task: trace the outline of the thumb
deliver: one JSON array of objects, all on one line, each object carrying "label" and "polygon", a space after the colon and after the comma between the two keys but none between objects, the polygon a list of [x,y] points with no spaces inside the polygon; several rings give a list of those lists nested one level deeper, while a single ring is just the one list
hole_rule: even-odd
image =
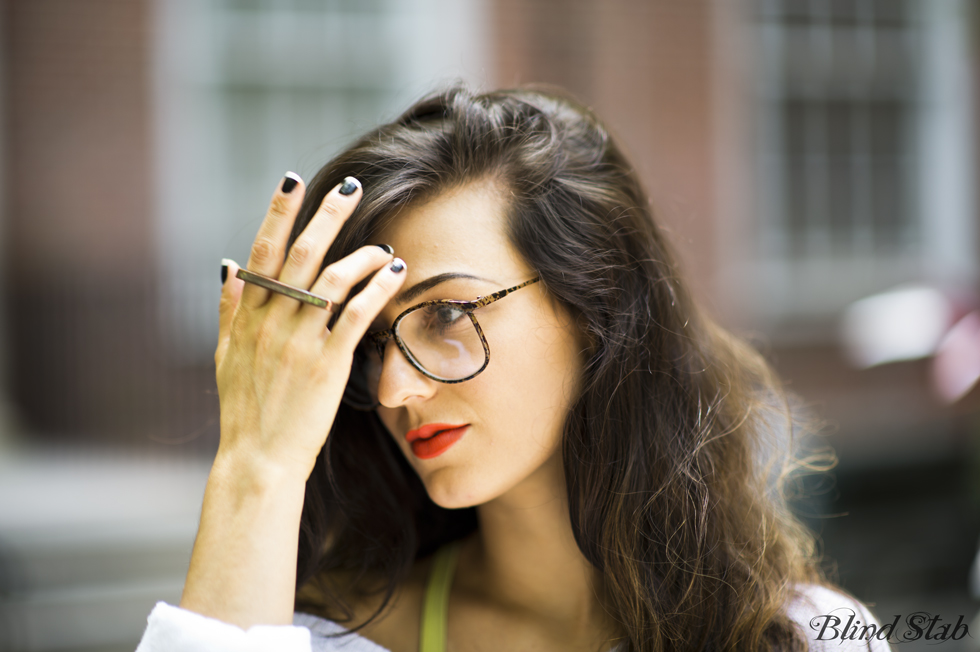
[{"label": "thumb", "polygon": [[232,322],[244,288],[245,282],[237,277],[237,272],[240,267],[235,261],[225,258],[222,262],[222,274],[223,282],[219,308],[219,326],[218,343],[216,353],[216,361],[222,359],[230,337]]}]

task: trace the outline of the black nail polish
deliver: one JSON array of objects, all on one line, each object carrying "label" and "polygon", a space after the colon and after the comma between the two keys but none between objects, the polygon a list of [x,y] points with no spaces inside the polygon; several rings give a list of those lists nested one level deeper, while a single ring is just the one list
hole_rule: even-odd
[{"label": "black nail polish", "polygon": [[386,244],[377,244],[376,246],[380,248],[390,255],[394,255],[394,250],[390,245]]},{"label": "black nail polish", "polygon": [[361,187],[360,182],[353,177],[346,177],[343,182],[339,190],[340,195],[348,196],[354,193],[357,188]]},{"label": "black nail polish", "polygon": [[227,279],[228,273],[228,265],[226,264],[222,264],[221,271],[221,279],[222,285],[224,285]]},{"label": "black nail polish", "polygon": [[292,192],[298,184],[300,180],[298,176],[291,172],[287,172],[284,176],[281,186],[281,190],[284,194],[288,194]]},{"label": "black nail polish", "polygon": [[406,268],[404,263],[401,259],[397,258],[392,261],[389,267],[390,270],[396,274],[401,272]]}]

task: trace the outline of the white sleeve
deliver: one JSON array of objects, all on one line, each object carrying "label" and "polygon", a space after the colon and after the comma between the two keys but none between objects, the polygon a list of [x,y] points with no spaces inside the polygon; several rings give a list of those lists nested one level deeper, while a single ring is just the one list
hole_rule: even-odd
[{"label": "white sleeve", "polygon": [[148,625],[135,652],[311,652],[311,640],[309,628],[291,625],[265,625],[253,626],[246,631],[236,626],[158,601],[148,618]]}]

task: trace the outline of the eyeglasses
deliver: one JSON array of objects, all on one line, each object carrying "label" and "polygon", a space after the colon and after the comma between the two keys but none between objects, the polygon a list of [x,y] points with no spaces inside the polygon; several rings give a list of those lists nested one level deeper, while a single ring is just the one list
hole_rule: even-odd
[{"label": "eyeglasses", "polygon": [[473,312],[541,279],[537,277],[520,284],[471,301],[447,300],[426,301],[407,309],[397,316],[391,328],[366,334],[356,349],[350,378],[342,401],[354,409],[369,411],[379,406],[378,391],[385,349],[389,340],[394,339],[399,349],[413,367],[427,377],[443,383],[459,383],[470,379],[481,373],[488,366],[490,355],[489,344]]}]

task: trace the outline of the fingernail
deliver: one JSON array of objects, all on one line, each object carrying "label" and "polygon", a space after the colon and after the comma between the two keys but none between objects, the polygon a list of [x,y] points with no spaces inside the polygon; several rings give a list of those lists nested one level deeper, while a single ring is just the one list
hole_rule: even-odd
[{"label": "fingernail", "polygon": [[386,244],[377,244],[376,246],[380,248],[390,255],[394,255],[394,250],[390,245]]},{"label": "fingernail", "polygon": [[340,195],[348,196],[354,193],[356,189],[361,188],[361,184],[356,178],[348,176],[344,180],[339,190]]},{"label": "fingernail", "polygon": [[399,258],[395,258],[390,265],[389,269],[396,274],[402,272],[405,268],[405,264],[403,260]]},{"label": "fingernail", "polygon": [[233,261],[224,257],[221,262],[222,262],[221,273],[221,280],[223,286],[227,279],[229,266]]},{"label": "fingernail", "polygon": [[281,186],[281,190],[284,194],[288,194],[292,192],[301,180],[301,178],[296,174],[290,171],[285,174]]}]

